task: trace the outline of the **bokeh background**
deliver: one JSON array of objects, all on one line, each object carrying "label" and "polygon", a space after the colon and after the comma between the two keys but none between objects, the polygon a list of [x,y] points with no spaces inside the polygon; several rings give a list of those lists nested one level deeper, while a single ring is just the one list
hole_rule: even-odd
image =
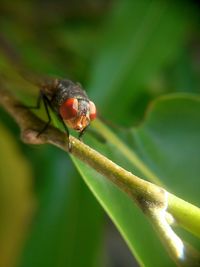
[{"label": "bokeh background", "polygon": [[[162,95],[181,92],[199,94],[200,90],[200,4],[196,1],[119,0],[51,1],[8,1],[0,0],[0,65],[1,85],[12,91],[22,102],[34,104],[39,89],[21,76],[19,72],[27,73],[32,77],[65,77],[81,83],[97,106],[100,116],[120,127],[116,131],[124,138],[124,129],[140,124],[151,101]],[[51,146],[30,146],[21,144],[19,128],[4,110],[0,109],[0,251],[0,267],[72,267],[93,267],[104,266],[109,267],[138,266],[125,243],[110,220],[83,181],[67,154]],[[40,115],[45,119],[45,114],[41,111]]]}]

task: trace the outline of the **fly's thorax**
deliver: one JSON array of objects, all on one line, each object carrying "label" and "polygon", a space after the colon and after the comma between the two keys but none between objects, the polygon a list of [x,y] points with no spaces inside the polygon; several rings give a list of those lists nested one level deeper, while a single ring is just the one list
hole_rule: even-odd
[{"label": "fly's thorax", "polygon": [[80,84],[73,83],[73,82],[69,80],[64,79],[62,80],[58,80],[56,91],[52,99],[52,104],[55,108],[58,111],[61,106],[67,99],[71,98],[80,99],[84,99],[88,101],[89,101],[88,97],[86,93],[82,88]]}]

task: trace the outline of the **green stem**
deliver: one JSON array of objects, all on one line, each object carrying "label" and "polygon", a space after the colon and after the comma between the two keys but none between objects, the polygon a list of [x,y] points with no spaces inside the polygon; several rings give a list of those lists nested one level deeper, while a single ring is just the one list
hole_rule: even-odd
[{"label": "green stem", "polygon": [[151,171],[143,162],[137,155],[133,150],[132,150],[123,142],[107,127],[99,120],[96,120],[93,124],[95,129],[101,133],[102,137],[109,141],[111,144],[115,145],[122,154],[123,155],[137,168],[144,174],[144,176],[148,178],[148,180],[158,185],[162,185],[161,181],[160,180],[156,175],[156,174]]},{"label": "green stem", "polygon": [[200,237],[200,208],[197,207],[169,193],[168,196],[168,210],[173,216],[178,224],[195,235],[199,237]]},{"label": "green stem", "polygon": [[[168,196],[168,210],[173,216],[178,224],[187,230],[191,232],[200,238],[200,209],[189,203],[169,193]],[[122,154],[125,157],[144,174],[144,176],[150,180],[158,185],[162,185],[159,179],[131,149],[122,141],[107,127],[98,119],[94,124],[95,129],[100,132],[103,137],[118,148],[118,149]]]}]

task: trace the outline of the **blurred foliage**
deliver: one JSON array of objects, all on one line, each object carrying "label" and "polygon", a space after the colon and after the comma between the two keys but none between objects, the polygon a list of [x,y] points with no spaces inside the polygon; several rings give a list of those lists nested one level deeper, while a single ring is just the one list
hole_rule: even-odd
[{"label": "blurred foliage", "polygon": [[[66,77],[82,83],[97,106],[100,116],[123,127],[139,125],[144,121],[141,127],[130,131],[116,130],[123,140],[136,150],[144,161],[173,192],[199,205],[197,180],[199,172],[198,152],[199,146],[197,125],[199,116],[189,99],[185,104],[178,98],[168,102],[167,97],[158,101],[154,111],[144,119],[147,106],[158,97],[174,93],[187,93],[189,98],[196,98],[200,90],[200,38],[198,13],[200,8],[198,4],[191,1],[150,0],[134,1],[129,0],[119,1],[88,0],[84,1],[15,1],[11,2],[2,0],[0,4],[0,67],[1,83],[16,94],[25,103],[34,103],[38,88],[21,77],[18,72],[22,70],[34,77]],[[102,210],[83,182],[66,154],[50,146],[38,147],[25,146],[13,138],[20,135],[17,127],[5,112],[1,110],[0,147],[3,160],[0,165],[1,201],[0,248],[4,256],[0,263],[1,267],[62,266],[90,267],[107,266],[102,248],[104,221]],[[118,227],[138,261],[146,266],[174,266],[143,215],[126,196],[94,172],[86,168],[80,163],[76,163],[88,185]],[[103,145],[92,139],[89,135],[85,140],[128,169],[141,175],[141,173],[125,159],[109,144]],[[199,246],[189,235],[188,240]],[[99,197],[98,190],[103,190],[103,195]],[[186,170],[181,168],[187,165],[191,166]],[[180,150],[184,145],[185,151]]]},{"label": "blurred foliage", "polygon": [[14,137],[4,126],[0,125],[1,136],[0,141],[1,152],[3,156],[0,162],[0,200],[1,198],[0,213],[1,218],[0,225],[0,266],[15,266],[19,257],[18,253],[21,253],[21,247],[24,241],[27,230],[27,226],[34,210],[34,197],[32,191],[32,175],[29,162],[24,158],[20,150]]}]

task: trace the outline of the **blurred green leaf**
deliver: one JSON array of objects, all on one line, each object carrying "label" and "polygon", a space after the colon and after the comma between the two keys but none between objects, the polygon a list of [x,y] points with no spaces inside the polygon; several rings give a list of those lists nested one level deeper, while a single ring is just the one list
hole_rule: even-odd
[{"label": "blurred green leaf", "polygon": [[22,154],[18,146],[14,137],[5,127],[0,124],[0,147],[2,155],[0,162],[0,201],[1,199],[0,208],[0,266],[14,267],[19,260],[19,255],[22,250],[27,233],[34,208],[34,198],[32,190],[32,172],[29,164]]},{"label": "blurred green leaf", "polygon": [[[198,66],[196,66],[196,62],[193,59],[198,60],[196,54],[198,53],[197,49],[191,47],[190,50],[188,48],[183,50],[182,54],[178,60],[173,68],[170,65],[169,67],[165,74],[165,80],[167,80],[166,85],[170,89],[175,92],[200,93],[200,81],[199,76]],[[194,56],[191,56],[193,52]]]},{"label": "blurred green leaf", "polygon": [[[148,166],[171,191],[186,200],[200,205],[199,192],[199,182],[198,175],[200,172],[200,162],[199,158],[200,144],[199,138],[200,134],[199,118],[200,116],[200,97],[193,95],[173,95],[158,99],[149,109],[145,120],[141,126],[132,130],[132,137],[135,141],[137,148],[137,152],[144,164]],[[93,193],[117,226],[124,237],[131,250],[136,256],[139,262],[147,266],[174,266],[164,250],[151,227],[142,213],[137,209],[129,198],[117,188],[103,177],[92,170],[76,159],[74,159],[77,166],[84,179]],[[94,146],[113,160],[113,156],[117,150],[119,155],[118,162],[120,157],[120,147],[117,148],[108,144],[104,147],[96,142]],[[200,247],[200,242],[193,238],[189,238],[195,245]],[[129,162],[129,168],[126,161],[126,166],[129,171],[135,168]],[[121,155],[121,165],[124,166],[125,154]]]},{"label": "blurred green leaf", "polygon": [[77,266],[96,266],[99,259],[98,254],[100,249],[101,239],[100,235],[103,221],[102,212],[94,199],[75,171],[66,154],[53,147],[48,147],[38,150],[33,149],[29,155],[35,166],[37,180],[36,181],[36,188],[38,192],[38,209],[30,236],[25,248],[20,266],[39,267],[47,266],[52,267]]},{"label": "blurred green leaf", "polygon": [[127,0],[123,1],[118,1],[113,11],[109,16],[106,22],[105,32],[102,35],[102,47],[98,55],[94,61],[94,66],[91,72],[91,81],[88,88],[92,89],[90,94],[96,101],[103,115],[122,122],[133,121],[133,114],[138,111],[133,108],[137,99],[142,93],[147,85],[163,67],[175,60],[181,52],[186,39],[187,30],[191,22],[188,16],[193,14],[192,9],[188,8],[186,2],[181,3],[181,13],[178,2],[166,1],[132,1]]},{"label": "blurred green leaf", "polygon": [[167,95],[160,98],[151,106],[142,125],[132,131],[133,137],[136,143],[136,149],[139,155],[144,161],[157,175],[169,189],[173,190],[174,193],[190,202],[200,206],[199,186],[200,180],[198,179],[200,171],[200,160],[199,156],[200,146],[200,127],[199,123],[200,113],[200,98],[198,95],[182,94],[177,94]]}]

